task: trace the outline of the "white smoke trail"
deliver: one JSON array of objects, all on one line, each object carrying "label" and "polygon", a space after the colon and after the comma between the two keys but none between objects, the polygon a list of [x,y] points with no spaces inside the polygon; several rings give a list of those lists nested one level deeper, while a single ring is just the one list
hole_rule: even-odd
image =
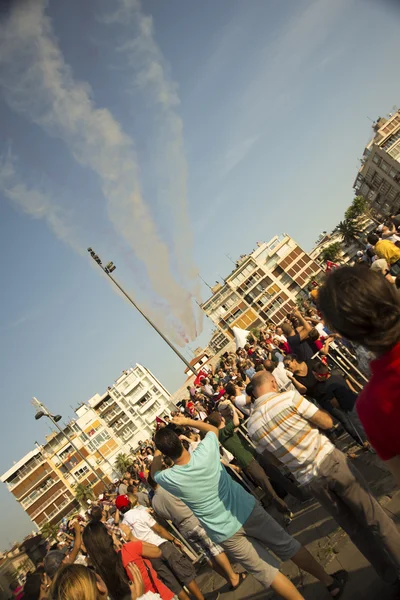
[{"label": "white smoke trail", "polygon": [[[138,88],[146,94],[146,100],[150,99],[157,109],[158,137],[157,141],[158,165],[158,173],[163,183],[162,190],[162,199],[168,206],[175,227],[174,238],[174,252],[184,281],[191,281],[195,299],[201,302],[198,271],[193,259],[193,247],[192,228],[188,214],[187,195],[187,165],[184,147],[182,119],[177,112],[177,107],[180,103],[176,84],[171,80],[161,51],[156,42],[152,17],[143,13],[140,0],[116,0],[113,11],[104,18],[105,22],[116,23],[125,30],[125,38],[118,48],[119,52],[124,54],[134,75],[134,81]],[[200,310],[198,316],[200,329],[203,314]]]},{"label": "white smoke trail", "polygon": [[[69,66],[65,61],[53,33],[51,21],[45,14],[46,3],[42,0],[29,0],[14,4],[9,16],[0,25],[0,35],[2,40],[0,60],[0,84],[7,102],[14,109],[42,127],[49,135],[61,139],[70,150],[76,161],[94,171],[100,179],[102,189],[107,202],[108,216],[118,233],[122,235],[140,260],[144,263],[151,286],[155,293],[167,302],[173,319],[181,323],[189,339],[196,337],[196,325],[191,294],[177,282],[172,273],[168,248],[159,237],[156,226],[142,197],[138,170],[131,138],[124,133],[120,125],[109,110],[96,108],[91,97],[91,87],[86,83],[76,81]],[[43,216],[49,221],[52,211],[63,224],[63,214],[53,209],[51,201],[42,204]],[[58,228],[52,228],[58,235]]]}]

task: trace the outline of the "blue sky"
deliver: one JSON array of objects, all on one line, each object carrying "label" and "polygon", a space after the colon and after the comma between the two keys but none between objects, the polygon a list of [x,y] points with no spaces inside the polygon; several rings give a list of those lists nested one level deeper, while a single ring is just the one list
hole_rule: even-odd
[{"label": "blue sky", "polygon": [[[371,119],[387,114],[400,100],[400,85],[396,68],[400,49],[399,16],[393,5],[365,0],[290,0],[286,2],[225,0],[196,3],[147,1],[142,8],[136,0],[47,2],[15,2],[1,15],[0,100],[1,142],[0,153],[0,248],[3,258],[0,296],[1,368],[3,395],[0,471],[6,470],[48,432],[45,423],[34,421],[30,398],[34,395],[67,418],[74,406],[106,388],[122,370],[137,361],[147,366],[173,392],[185,379],[180,362],[89,261],[85,248],[92,245],[103,258],[117,263],[116,276],[185,353],[207,341],[211,326],[200,318],[195,301],[207,296],[208,289],[198,281],[198,271],[211,284],[231,270],[226,253],[234,257],[252,250],[256,242],[286,231],[309,250],[320,231],[334,227],[352,198],[352,187],[363,148],[371,133]],[[2,514],[0,548],[30,530],[29,520],[1,485]]]}]

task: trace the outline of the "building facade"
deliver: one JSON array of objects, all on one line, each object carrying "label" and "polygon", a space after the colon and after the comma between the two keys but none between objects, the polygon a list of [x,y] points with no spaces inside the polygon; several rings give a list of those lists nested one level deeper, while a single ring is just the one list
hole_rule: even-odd
[{"label": "building facade", "polygon": [[381,215],[399,214],[400,210],[400,110],[386,119],[379,119],[374,127],[375,135],[366,147],[363,154],[362,163],[353,186],[357,194],[362,195],[370,201],[371,208]]},{"label": "building facade", "polygon": [[62,428],[63,433],[57,431],[46,438],[46,443],[31,451],[0,477],[34,523],[41,529],[45,523],[57,523],[64,517],[80,509],[75,496],[75,489],[78,484],[90,487],[97,496],[104,487],[100,479],[109,484],[115,476],[114,465],[117,454],[135,450],[139,442],[151,436],[154,428],[155,417],[169,414],[174,407],[170,394],[154,376],[151,372],[139,364],[126,370],[102,396],[97,394],[76,409],[76,418]]},{"label": "building facade", "polygon": [[169,414],[175,407],[170,394],[148,369],[138,364],[134,368],[124,371],[121,375],[102,397],[96,396],[91,399],[88,404],[95,412],[98,417],[103,420],[111,430],[113,439],[117,442],[132,450],[136,448],[139,442],[150,437],[154,428],[155,417]]},{"label": "building facade", "polygon": [[280,323],[296,306],[296,298],[316,275],[321,274],[321,267],[289,236],[285,234],[273,238],[267,243],[258,243],[258,247],[250,254],[242,257],[237,263],[237,268],[220,284],[212,288],[213,295],[201,305],[205,312],[225,336],[232,340],[231,327],[247,329],[265,326],[266,322]]}]

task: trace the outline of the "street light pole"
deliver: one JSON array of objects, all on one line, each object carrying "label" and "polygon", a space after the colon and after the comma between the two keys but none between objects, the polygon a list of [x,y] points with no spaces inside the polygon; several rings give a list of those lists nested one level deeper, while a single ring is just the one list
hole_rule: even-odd
[{"label": "street light pole", "polygon": [[45,405],[41,403],[38,399],[34,397],[33,399],[33,403],[37,410],[35,417],[36,420],[39,420],[42,416],[46,416],[66,439],[76,452],[87,465],[97,479],[101,481],[106,489],[108,485],[105,481],[102,476],[98,474],[87,459],[81,452],[69,437],[58,424],[58,421],[62,418],[58,415],[56,415],[57,419],[49,411]]},{"label": "street light pole", "polygon": [[148,323],[162,338],[194,375],[198,376],[198,371],[194,368],[180,352],[157,327],[135,302],[132,298],[122,287],[118,282],[111,274],[117,267],[111,262],[110,262],[104,267],[100,258],[91,248],[87,249],[92,258],[99,266],[108,277],[127,299],[138,311]]}]

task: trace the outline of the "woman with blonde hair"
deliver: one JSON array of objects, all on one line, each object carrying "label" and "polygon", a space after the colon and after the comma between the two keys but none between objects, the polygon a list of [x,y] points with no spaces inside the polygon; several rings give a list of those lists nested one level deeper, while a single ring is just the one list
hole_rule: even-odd
[{"label": "woman with blonde hair", "polygon": [[[107,598],[113,596],[112,590],[108,590],[106,585],[100,576],[89,568],[82,565],[74,564],[67,564],[58,571],[53,581],[50,592],[50,597],[54,600],[107,600]],[[149,600],[158,596],[143,595],[143,582],[141,578],[140,572],[136,565],[130,565],[131,578],[133,582],[131,586],[127,586],[126,593],[123,597],[123,600]]]}]

